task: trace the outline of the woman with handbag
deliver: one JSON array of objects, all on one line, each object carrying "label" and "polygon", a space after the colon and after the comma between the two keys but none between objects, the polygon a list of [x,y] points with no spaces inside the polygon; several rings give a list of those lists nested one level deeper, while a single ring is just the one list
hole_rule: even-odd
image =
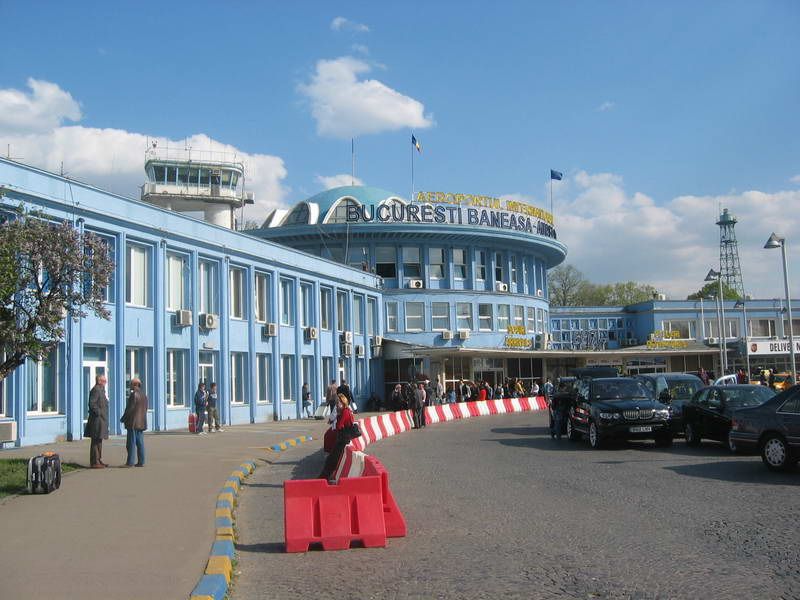
[{"label": "woman with handbag", "polygon": [[330,480],[334,473],[345,448],[351,440],[361,435],[360,431],[354,421],[352,412],[349,407],[349,402],[347,398],[344,394],[338,394],[337,400],[336,443],[326,460],[323,468],[318,478]]}]

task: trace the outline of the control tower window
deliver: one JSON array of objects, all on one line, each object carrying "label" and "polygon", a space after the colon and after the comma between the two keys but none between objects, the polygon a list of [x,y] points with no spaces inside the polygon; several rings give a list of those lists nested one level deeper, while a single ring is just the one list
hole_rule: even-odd
[{"label": "control tower window", "polygon": [[238,181],[238,174],[232,172],[231,177],[231,186],[232,188],[236,188]]},{"label": "control tower window", "polygon": [[177,173],[177,183],[185,185],[188,183],[188,173],[189,169],[185,167],[179,167]]},{"label": "control tower window", "polygon": [[199,174],[199,184],[202,186],[208,186],[210,181],[209,178],[209,173],[208,169],[200,169]]},{"label": "control tower window", "polygon": [[421,277],[420,256],[420,249],[412,247],[404,247],[402,252],[403,256],[403,260],[404,276],[407,278],[417,278]]},{"label": "control tower window", "polygon": [[396,259],[396,247],[379,247],[376,248],[376,274],[384,278],[397,278]]},{"label": "control tower window", "polygon": [[167,167],[166,176],[166,183],[171,184],[175,184],[177,181],[177,167]]},{"label": "control tower window", "polygon": [[222,187],[229,188],[231,185],[231,171],[222,171],[220,178],[220,183]]},{"label": "control tower window", "polygon": [[164,183],[166,171],[166,167],[157,165],[153,167],[153,182],[158,183]]}]

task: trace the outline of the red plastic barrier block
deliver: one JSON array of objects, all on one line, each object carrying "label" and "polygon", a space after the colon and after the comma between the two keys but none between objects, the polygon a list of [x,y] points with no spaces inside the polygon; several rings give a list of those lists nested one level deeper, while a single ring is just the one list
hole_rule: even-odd
[{"label": "red plastic barrier block", "polygon": [[495,405],[494,401],[488,401],[486,402],[489,412],[490,415],[494,415],[498,414],[497,406]]},{"label": "red plastic barrier block", "polygon": [[382,415],[375,417],[375,421],[381,434],[382,439],[390,437],[391,433],[387,429],[383,420]]},{"label": "red plastic barrier block", "polygon": [[546,410],[548,407],[547,402],[544,396],[536,396],[536,401],[539,410]]},{"label": "red plastic barrier block", "polygon": [[442,405],[436,405],[435,408],[436,413],[438,417],[438,421],[441,423],[447,421],[446,416]]},{"label": "red plastic barrier block", "polygon": [[506,411],[508,413],[516,412],[512,402],[512,398],[504,398],[502,401]]},{"label": "red plastic barrier block", "polygon": [[392,427],[394,428],[395,434],[403,432],[404,428],[402,424],[402,420],[397,412],[392,412],[394,413],[389,413],[389,417]]},{"label": "red plastic barrier block", "polygon": [[466,403],[471,417],[476,417],[480,416],[480,413],[477,405],[475,401],[471,401]]},{"label": "red plastic barrier block", "polygon": [[518,399],[521,407],[523,411],[529,411],[531,410],[531,406],[528,397],[522,397]]},{"label": "red plastic barrier block", "polygon": [[390,489],[389,482],[389,473],[379,460],[372,456],[366,456],[364,468],[364,476],[380,476],[381,480],[381,490],[385,524],[386,537],[405,537],[407,534],[407,526],[404,518]]},{"label": "red plastic barrier block", "polygon": [[324,550],[337,550],[348,549],[353,541],[359,541],[366,547],[386,547],[386,530],[382,494],[382,478],[377,476],[342,479],[338,485],[329,485],[324,479],[284,481],[284,510],[285,544],[286,552],[306,552],[312,543],[320,543]]},{"label": "red plastic barrier block", "polygon": [[400,417],[403,424],[404,431],[412,430],[413,424],[411,417],[410,411],[404,410],[397,413]]}]

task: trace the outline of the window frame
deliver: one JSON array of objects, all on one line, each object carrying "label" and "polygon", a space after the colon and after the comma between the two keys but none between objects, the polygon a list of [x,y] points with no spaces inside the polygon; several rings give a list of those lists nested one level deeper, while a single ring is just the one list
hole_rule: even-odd
[{"label": "window frame", "polygon": [[[425,302],[407,302],[404,303],[405,313],[405,332],[417,332],[424,331],[425,327]],[[416,311],[418,306],[420,310],[419,314],[409,315],[409,309],[412,305]],[[415,323],[419,319],[419,327],[413,327],[409,325],[409,319],[414,319]]]},{"label": "window frame", "polygon": [[[139,308],[151,308],[151,284],[150,280],[151,264],[152,246],[131,241],[127,241],[126,246],[126,305]],[[136,277],[134,259],[134,252],[140,252],[143,256],[143,261],[141,261],[144,271],[143,276],[139,278],[143,286],[143,294],[133,293],[140,288],[134,286],[133,278]],[[138,303],[136,300],[140,295],[144,297],[143,303]]]},{"label": "window frame", "polygon": [[[431,302],[431,331],[451,331],[450,308],[450,304],[447,302]],[[444,327],[441,322],[438,327],[436,321],[437,320],[444,321]],[[440,312],[441,313],[437,314],[437,307]],[[442,309],[444,309],[442,314]]]}]

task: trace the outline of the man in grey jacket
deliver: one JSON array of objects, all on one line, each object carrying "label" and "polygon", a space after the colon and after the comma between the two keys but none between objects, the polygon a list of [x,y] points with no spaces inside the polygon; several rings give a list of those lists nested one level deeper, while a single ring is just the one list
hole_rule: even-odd
[{"label": "man in grey jacket", "polygon": [[90,392],[88,402],[88,417],[83,436],[90,438],[90,468],[104,468],[108,466],[102,460],[102,445],[103,439],[108,439],[108,400],[105,388],[107,383],[107,378],[103,375],[98,375],[94,386]]},{"label": "man in grey jacket", "polygon": [[131,380],[131,392],[128,398],[125,411],[121,419],[127,430],[127,458],[126,467],[134,467],[134,458],[139,458],[135,463],[136,467],[143,467],[145,463],[145,454],[143,433],[147,428],[147,415],[148,399],[146,395],[141,389],[141,382],[137,377]]}]

